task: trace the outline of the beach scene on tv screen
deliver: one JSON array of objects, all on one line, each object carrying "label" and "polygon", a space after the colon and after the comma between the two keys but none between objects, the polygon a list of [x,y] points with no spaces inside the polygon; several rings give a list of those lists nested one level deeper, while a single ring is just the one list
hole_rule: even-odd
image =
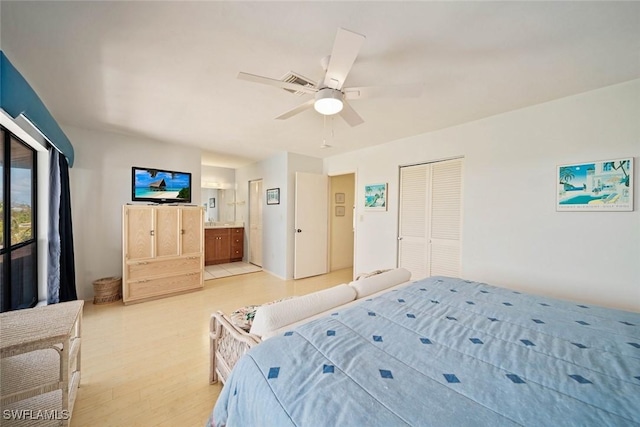
[{"label": "beach scene on tv screen", "polygon": [[176,172],[167,172],[150,169],[135,169],[135,175],[134,194],[135,198],[160,199],[165,199],[190,200],[190,178],[189,174]]}]

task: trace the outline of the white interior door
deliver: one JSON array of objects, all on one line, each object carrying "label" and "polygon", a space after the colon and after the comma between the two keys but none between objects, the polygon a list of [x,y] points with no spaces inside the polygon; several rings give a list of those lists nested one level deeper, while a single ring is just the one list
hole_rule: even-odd
[{"label": "white interior door", "polygon": [[253,264],[262,267],[262,242],[263,228],[262,221],[263,199],[263,180],[256,180],[249,183],[249,254],[248,261]]},{"label": "white interior door", "polygon": [[328,273],[328,268],[328,210],[327,206],[328,196],[328,177],[323,175],[297,172],[295,180],[295,231],[294,278],[298,279]]}]

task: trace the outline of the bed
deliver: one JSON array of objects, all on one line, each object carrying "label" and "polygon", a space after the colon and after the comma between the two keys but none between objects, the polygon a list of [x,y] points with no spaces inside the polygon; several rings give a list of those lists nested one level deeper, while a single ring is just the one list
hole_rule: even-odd
[{"label": "bed", "polygon": [[273,426],[360,426],[364,425],[503,426],[623,426],[640,425],[640,314],[569,302],[516,292],[482,283],[443,277],[431,277],[397,288],[296,327],[252,347],[237,363],[225,383],[208,424],[216,426],[266,425]]}]

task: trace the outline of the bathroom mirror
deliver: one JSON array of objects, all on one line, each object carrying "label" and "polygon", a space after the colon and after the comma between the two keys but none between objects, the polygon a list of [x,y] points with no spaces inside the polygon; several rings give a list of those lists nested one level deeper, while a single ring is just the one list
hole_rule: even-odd
[{"label": "bathroom mirror", "polygon": [[205,222],[235,222],[235,189],[221,189],[201,188],[202,206],[205,207]]}]

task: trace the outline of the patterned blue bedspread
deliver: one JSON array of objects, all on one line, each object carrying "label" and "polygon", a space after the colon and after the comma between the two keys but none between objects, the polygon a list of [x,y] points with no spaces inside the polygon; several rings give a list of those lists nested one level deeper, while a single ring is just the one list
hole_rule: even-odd
[{"label": "patterned blue bedspread", "polygon": [[512,426],[640,426],[640,314],[528,295],[480,283],[441,277],[432,277],[336,312],[268,340],[254,348],[238,362],[220,395],[209,422],[217,426]]}]

